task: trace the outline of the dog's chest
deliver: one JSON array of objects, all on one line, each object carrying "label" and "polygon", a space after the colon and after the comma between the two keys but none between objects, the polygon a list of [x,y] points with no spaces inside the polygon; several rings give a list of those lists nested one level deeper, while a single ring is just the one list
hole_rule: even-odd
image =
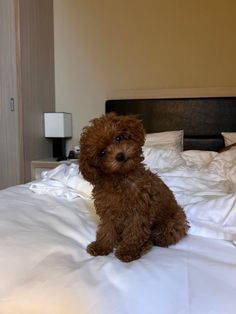
[{"label": "dog's chest", "polygon": [[136,196],[140,192],[141,186],[135,180],[129,179],[122,179],[122,180],[102,182],[99,184],[95,185],[93,192],[94,196],[95,200],[96,199],[101,195],[108,200],[109,199],[113,201],[115,197],[115,199],[120,201],[127,197],[129,198],[131,195]]},{"label": "dog's chest", "polygon": [[137,203],[140,198],[140,185],[136,182],[132,180],[127,179],[123,179],[118,182],[102,182],[94,187],[93,192],[94,202],[98,215],[102,216],[105,214],[111,215],[112,213],[115,215],[127,215],[132,213],[137,207]]}]

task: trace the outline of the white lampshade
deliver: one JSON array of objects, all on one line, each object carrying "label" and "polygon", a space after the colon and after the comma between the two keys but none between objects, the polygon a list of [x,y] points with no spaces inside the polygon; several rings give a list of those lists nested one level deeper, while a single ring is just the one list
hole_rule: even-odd
[{"label": "white lampshade", "polygon": [[72,117],[71,113],[59,112],[55,112],[51,113],[44,113],[44,127],[45,137],[48,138],[68,138],[72,136]]}]

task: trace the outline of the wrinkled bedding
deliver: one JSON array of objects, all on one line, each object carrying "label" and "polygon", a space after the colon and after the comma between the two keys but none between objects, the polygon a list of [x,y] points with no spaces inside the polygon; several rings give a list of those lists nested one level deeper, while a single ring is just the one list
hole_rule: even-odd
[{"label": "wrinkled bedding", "polygon": [[44,173],[40,180],[0,191],[0,314],[65,314],[157,314],[199,314],[206,313],[223,314],[235,314],[236,302],[236,176],[236,149],[222,153],[189,151],[181,153],[171,150],[157,150],[153,148],[144,151],[145,165],[160,176],[173,191],[178,202],[183,206],[191,226],[188,236],[177,244],[168,248],[155,247],[140,259],[129,263],[122,263],[111,254],[104,257],[92,257],[86,253],[86,247],[95,237],[98,219],[94,211],[91,195],[91,187],[80,175],[76,164],[68,166],[63,164],[57,168]]}]

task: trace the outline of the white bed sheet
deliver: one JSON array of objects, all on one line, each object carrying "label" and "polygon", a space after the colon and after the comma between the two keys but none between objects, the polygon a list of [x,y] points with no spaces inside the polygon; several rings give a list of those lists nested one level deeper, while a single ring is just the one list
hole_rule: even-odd
[{"label": "white bed sheet", "polygon": [[[62,188],[62,193],[53,195],[52,190],[46,191],[45,186],[60,176],[57,170],[45,175],[42,182],[13,187],[0,192],[0,314],[153,314],[235,314],[236,304],[236,251],[235,242],[236,214],[234,156],[227,154],[212,156],[212,160],[205,165],[190,167],[181,162],[173,167],[169,164],[159,172],[161,176],[174,192],[178,200],[184,207],[191,224],[189,235],[177,244],[168,248],[155,247],[140,259],[129,263],[121,263],[113,254],[103,257],[93,257],[86,253],[86,247],[95,237],[98,220],[94,212],[92,201],[86,196],[90,188],[82,183],[80,177],[74,178],[75,165],[68,169],[61,167],[60,171],[66,173],[58,182],[57,186]],[[164,152],[163,156],[159,156],[158,161],[165,160],[168,152]],[[68,197],[67,188],[73,189],[72,198]],[[85,194],[81,193],[81,186],[85,187]],[[77,191],[74,184],[80,186]],[[35,187],[34,192],[29,189]],[[227,163],[222,162],[223,158]]]},{"label": "white bed sheet", "polygon": [[225,313],[230,314],[235,314],[236,302],[235,298],[236,288],[236,249],[231,242],[200,237],[190,235],[175,246],[168,248],[154,248],[139,260],[127,264],[121,262],[111,254],[105,257],[93,257],[87,254],[85,250],[87,244],[94,239],[96,228],[96,217],[91,210],[91,204],[80,198],[70,201],[52,196],[35,194],[30,191],[27,185],[10,188],[1,192],[0,205],[0,314],[36,314],[57,314],[61,313],[70,314],[128,314],[132,313],[139,314],[179,314]]}]

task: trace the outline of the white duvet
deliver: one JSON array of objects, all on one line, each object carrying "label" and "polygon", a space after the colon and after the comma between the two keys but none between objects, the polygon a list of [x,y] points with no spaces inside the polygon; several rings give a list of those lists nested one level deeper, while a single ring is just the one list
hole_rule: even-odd
[{"label": "white duvet", "polygon": [[149,314],[236,314],[236,194],[236,149],[219,154],[211,152],[190,152],[179,153],[167,150],[147,151],[145,153],[145,162],[152,171],[157,172],[175,194],[178,201],[184,208],[191,226],[188,236],[176,245],[169,248],[155,247],[140,259],[129,263],[122,263],[111,254],[104,257],[92,257],[86,253],[86,245],[95,238],[97,220],[90,197],[91,187],[77,172],[77,165],[62,165],[57,169],[44,173],[42,180],[0,191],[0,314]]}]

